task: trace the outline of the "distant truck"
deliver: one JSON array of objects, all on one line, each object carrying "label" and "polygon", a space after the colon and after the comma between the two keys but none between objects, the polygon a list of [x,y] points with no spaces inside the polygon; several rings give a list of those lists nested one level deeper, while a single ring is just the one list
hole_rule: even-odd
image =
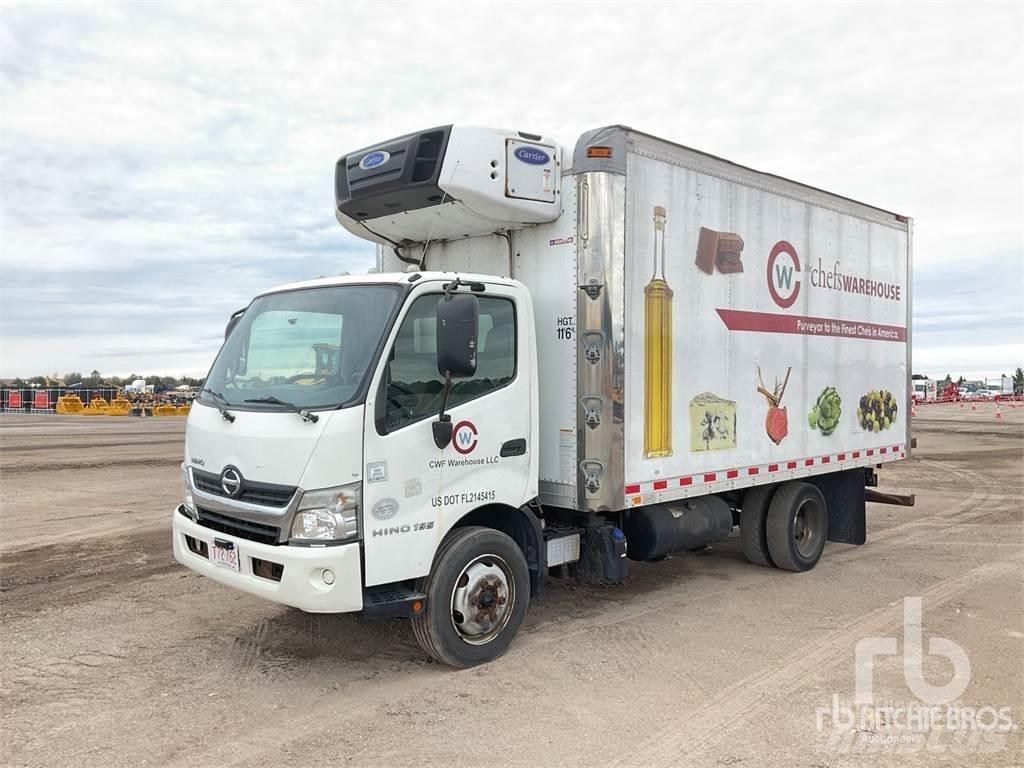
[{"label": "distant truck", "polygon": [[587,132],[571,148],[538,134],[448,125],[391,139],[343,156],[336,165],[336,217],[349,231],[378,244],[378,273],[293,283],[262,293],[229,321],[222,346],[188,419],[183,469],[184,499],[173,513],[173,548],[177,561],[223,584],[307,611],[409,617],[422,649],[443,663],[463,667],[492,660],[507,648],[548,575],[622,584],[628,560],[653,561],[723,540],[738,522],[741,546],[750,562],[800,572],[815,567],[827,541],[864,544],[866,486],[875,484],[874,468],[909,456],[911,221],[906,217],[616,125]]},{"label": "distant truck", "polygon": [[913,389],[912,396],[915,403],[932,403],[936,401],[938,394],[938,385],[936,380],[932,379],[913,379]]},{"label": "distant truck", "polygon": [[1001,396],[1012,396],[1014,392],[1013,378],[1005,375],[998,377],[985,379],[985,391],[990,397]]},{"label": "distant truck", "polygon": [[123,391],[127,393],[139,394],[154,393],[154,385],[147,385],[143,379],[137,379],[123,387]]}]

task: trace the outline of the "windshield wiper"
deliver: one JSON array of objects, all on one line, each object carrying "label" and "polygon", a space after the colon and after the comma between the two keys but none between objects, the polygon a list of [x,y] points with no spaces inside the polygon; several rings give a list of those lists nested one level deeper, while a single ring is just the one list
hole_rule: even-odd
[{"label": "windshield wiper", "polygon": [[223,406],[216,406],[223,419],[229,422],[233,423],[236,417],[225,408],[231,405],[222,394],[205,387],[200,392],[206,392],[215,398],[219,399],[223,404]]},{"label": "windshield wiper", "polygon": [[304,421],[316,423],[320,417],[306,409],[271,395],[262,397],[246,399],[244,402],[249,403],[268,403],[281,405],[291,409],[296,413],[301,416]]}]

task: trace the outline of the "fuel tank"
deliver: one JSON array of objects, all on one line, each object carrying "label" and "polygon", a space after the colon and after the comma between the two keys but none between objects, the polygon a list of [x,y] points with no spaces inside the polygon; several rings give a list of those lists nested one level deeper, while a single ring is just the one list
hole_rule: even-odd
[{"label": "fuel tank", "polygon": [[643,561],[659,559],[670,553],[700,548],[710,543],[724,540],[730,532],[733,524],[732,512],[728,504],[718,496],[706,496],[672,503],[651,505],[631,510],[626,514],[622,527],[627,539],[627,554],[630,559]]}]

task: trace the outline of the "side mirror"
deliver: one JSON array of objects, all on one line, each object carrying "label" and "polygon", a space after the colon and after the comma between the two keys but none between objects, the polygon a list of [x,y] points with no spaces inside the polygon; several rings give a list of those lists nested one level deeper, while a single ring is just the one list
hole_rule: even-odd
[{"label": "side mirror", "polygon": [[438,420],[432,424],[435,445],[442,450],[451,443],[453,429],[451,418],[445,412],[453,378],[464,378],[473,376],[476,372],[477,360],[477,341],[479,314],[479,304],[476,296],[469,294],[455,294],[449,293],[438,303],[436,317],[437,368],[440,374],[446,378]]},{"label": "side mirror", "polygon": [[437,306],[436,323],[437,368],[442,376],[457,378],[472,377],[476,371],[479,304],[476,296],[469,294],[450,294],[441,299]]},{"label": "side mirror", "polygon": [[230,317],[225,329],[224,338],[226,341],[230,334],[241,318],[245,311],[245,307],[234,312]]}]

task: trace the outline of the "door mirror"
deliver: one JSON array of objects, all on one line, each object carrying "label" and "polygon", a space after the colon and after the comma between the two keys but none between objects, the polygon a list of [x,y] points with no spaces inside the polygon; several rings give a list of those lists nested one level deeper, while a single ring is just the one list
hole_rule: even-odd
[{"label": "door mirror", "polygon": [[231,315],[225,329],[224,336],[225,342],[230,334],[241,318],[245,311],[245,308],[238,310]]},{"label": "door mirror", "polygon": [[448,293],[437,305],[436,320],[437,371],[446,378],[438,420],[432,426],[435,445],[442,450],[451,442],[453,427],[450,417],[445,412],[453,378],[465,378],[475,375],[477,363],[477,341],[479,318],[479,303],[477,297],[471,294],[460,294]]},{"label": "door mirror", "polygon": [[477,342],[479,315],[479,303],[476,296],[469,294],[450,294],[439,301],[437,306],[436,325],[437,369],[442,376],[454,378],[465,378],[475,375],[477,362]]}]

